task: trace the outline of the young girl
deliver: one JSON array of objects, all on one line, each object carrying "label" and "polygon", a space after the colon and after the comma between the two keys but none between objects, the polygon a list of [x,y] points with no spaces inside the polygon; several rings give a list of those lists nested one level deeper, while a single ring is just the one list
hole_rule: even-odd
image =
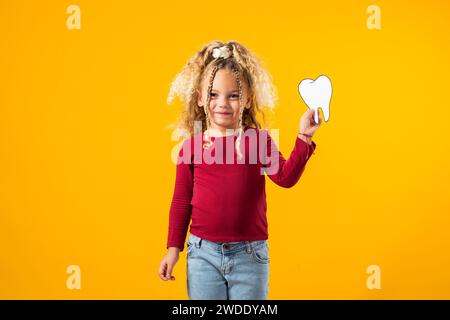
[{"label": "young girl", "polygon": [[288,188],[296,184],[316,146],[311,138],[323,120],[316,124],[313,119],[314,112],[310,109],[304,113],[299,122],[299,132],[295,139],[295,144],[288,160],[283,157],[266,130],[262,130],[257,118],[257,113],[262,113],[264,107],[273,108],[276,96],[270,76],[256,57],[240,43],[232,41],[227,43],[215,41],[208,44],[192,57],[173,82],[168,99],[169,104],[177,95],[185,105],[181,120],[181,127],[189,131],[191,137],[185,141],[178,155],[175,186],[169,217],[167,252],[159,266],[159,277],[164,280],[174,280],[173,269],[179,258],[179,252],[183,250],[189,224],[192,220],[187,245],[187,288],[189,299],[267,299],[269,283],[268,229],[266,216],[265,173],[276,184]]}]

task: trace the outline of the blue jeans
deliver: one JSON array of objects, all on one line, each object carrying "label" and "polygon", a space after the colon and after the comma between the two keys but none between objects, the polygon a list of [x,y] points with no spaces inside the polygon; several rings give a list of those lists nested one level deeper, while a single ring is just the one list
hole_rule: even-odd
[{"label": "blue jeans", "polygon": [[267,240],[222,243],[209,241],[196,236],[190,232],[188,239],[187,246],[187,287],[189,299],[194,300],[267,300],[269,282],[269,260]]}]

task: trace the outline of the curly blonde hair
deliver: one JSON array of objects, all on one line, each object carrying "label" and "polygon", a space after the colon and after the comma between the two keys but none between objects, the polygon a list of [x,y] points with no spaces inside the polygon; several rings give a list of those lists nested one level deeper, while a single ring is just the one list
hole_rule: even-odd
[{"label": "curly blonde hair", "polygon": [[[190,135],[194,135],[194,123],[201,120],[203,132],[210,128],[208,110],[212,85],[216,72],[221,69],[227,69],[233,72],[236,78],[239,88],[240,113],[239,124],[240,134],[244,127],[251,127],[262,128],[257,119],[257,113],[261,114],[264,126],[266,125],[265,120],[264,107],[272,111],[278,99],[275,86],[273,84],[271,76],[265,69],[259,59],[243,45],[235,41],[224,42],[214,41],[207,44],[193,56],[189,60],[172,82],[167,100],[168,105],[172,103],[177,95],[184,106],[176,127],[187,130]],[[207,74],[211,74],[208,85],[206,105],[202,107],[197,105],[198,97],[198,89]],[[243,103],[242,81],[246,83],[251,99],[250,108],[244,108]],[[225,48],[232,54],[228,57],[215,57],[213,51],[217,48]]]}]

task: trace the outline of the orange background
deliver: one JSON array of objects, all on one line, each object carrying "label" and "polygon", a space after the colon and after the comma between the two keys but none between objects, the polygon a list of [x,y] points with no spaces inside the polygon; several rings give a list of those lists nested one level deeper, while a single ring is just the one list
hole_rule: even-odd
[{"label": "orange background", "polygon": [[[163,282],[156,273],[166,249],[168,215],[175,177],[175,166],[171,161],[171,151],[177,142],[170,140],[172,131],[167,128],[181,111],[181,105],[166,106],[169,84],[184,64],[203,44],[213,40],[238,40],[262,58],[273,77],[281,99],[272,118],[274,128],[280,129],[280,149],[286,157],[292,151],[300,116],[306,109],[296,90],[300,80],[326,74],[333,80],[330,122],[324,123],[314,137],[317,149],[298,185],[288,190],[267,182],[270,258],[270,299],[369,299],[450,298],[450,269],[449,124],[449,58],[450,4],[446,1],[309,1],[295,2],[230,1],[224,2],[196,1],[147,2],[139,1],[0,1],[0,299],[186,299],[186,256],[183,250],[174,271],[177,281]],[[81,290],[66,289],[66,267],[73,264],[81,266]],[[81,30],[68,30],[66,8],[73,3],[81,7]],[[381,30],[368,30],[366,8],[373,3],[381,8]],[[368,265],[381,267],[381,290],[369,290],[366,286]]]}]

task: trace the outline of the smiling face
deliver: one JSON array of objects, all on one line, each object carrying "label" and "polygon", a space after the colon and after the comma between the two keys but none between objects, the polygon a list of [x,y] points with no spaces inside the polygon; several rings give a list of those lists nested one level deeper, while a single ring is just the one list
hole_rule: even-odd
[{"label": "smiling face", "polygon": [[[232,71],[225,69],[221,69],[216,72],[212,87],[210,101],[208,108],[211,128],[217,129],[224,134],[227,129],[237,129],[239,124],[239,87],[235,76]],[[198,92],[198,105],[205,106],[207,99],[207,95],[208,85],[210,77],[210,72],[203,80],[201,86],[201,91]],[[243,95],[243,102],[245,107],[250,107],[250,99],[245,81],[241,78],[242,91]]]}]

